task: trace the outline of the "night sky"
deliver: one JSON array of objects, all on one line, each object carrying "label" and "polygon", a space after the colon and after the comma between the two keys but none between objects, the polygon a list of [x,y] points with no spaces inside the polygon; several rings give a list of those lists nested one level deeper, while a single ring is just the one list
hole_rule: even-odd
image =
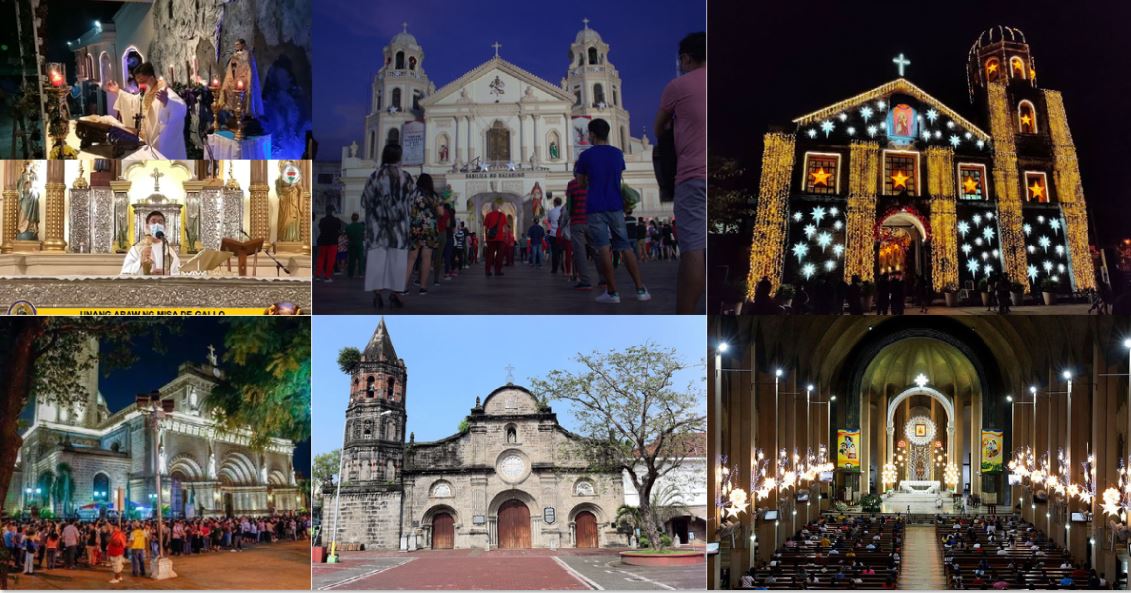
[{"label": "night sky", "polygon": [[500,57],[558,86],[567,70],[569,48],[585,17],[610,47],[608,58],[621,74],[624,103],[631,115],[632,135],[637,138],[645,125],[650,131],[663,85],[676,76],[677,44],[686,34],[706,29],[705,5],[701,0],[622,1],[597,4],[573,3],[554,4],[509,0],[482,2],[317,0],[313,6],[314,88],[314,128],[320,144],[320,159],[339,160],[342,147],[364,139],[364,117],[369,113],[372,80],[383,61],[381,50],[405,23],[424,50],[423,69],[438,89],[493,57],[492,43],[501,42]]},{"label": "night sky", "polygon": [[712,155],[737,158],[756,171],[761,167],[762,135],[775,125],[791,127],[793,119],[899,77],[892,59],[902,52],[911,61],[906,78],[967,118],[982,121],[967,97],[966,53],[982,31],[1000,24],[1022,29],[1036,62],[1039,87],[1061,91],[1078,154],[1085,197],[1100,244],[1107,245],[1131,234],[1131,208],[1126,208],[1126,161],[1131,133],[1131,118],[1124,113],[1131,85],[1126,62],[1131,55],[1127,29],[1131,7],[1118,2],[980,2],[968,1],[921,3],[882,1],[864,3],[827,0],[810,2],[740,2],[736,0],[711,0],[709,7],[711,74],[709,81],[710,111],[709,147]]},{"label": "night sky", "polygon": [[[179,365],[185,362],[200,364],[206,362],[209,344],[215,346],[218,358],[224,354],[223,342],[226,329],[221,320],[208,318],[181,319],[182,329],[177,333],[164,332],[156,343],[151,335],[139,335],[131,345],[137,357],[137,362],[129,368],[115,368],[107,374],[105,368],[101,369],[99,388],[112,414],[134,402],[137,394],[150,392],[158,389],[176,377]],[[310,441],[297,444],[294,456],[295,469],[306,476],[310,476]],[[25,416],[30,422],[31,412],[30,407],[25,411]]]},{"label": "night sky", "polygon": [[92,1],[77,1],[51,2],[48,6],[48,14],[45,24],[47,56],[46,62],[61,62],[66,64],[68,81],[73,84],[76,79],[76,67],[73,51],[65,45],[67,41],[75,41],[93,27],[94,21],[98,20],[105,24],[113,24],[113,17],[121,6],[122,2]]}]

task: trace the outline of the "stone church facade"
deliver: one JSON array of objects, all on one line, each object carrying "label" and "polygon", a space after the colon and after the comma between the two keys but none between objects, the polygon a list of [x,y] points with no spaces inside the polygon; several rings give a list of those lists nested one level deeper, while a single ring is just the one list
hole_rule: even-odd
[{"label": "stone church facade", "polygon": [[[161,422],[156,438],[147,425],[147,415],[134,403],[112,413],[98,387],[98,362],[83,372],[82,382],[88,398],[70,405],[34,400],[31,425],[25,432],[4,508],[51,509],[56,516],[80,514],[86,519],[117,509],[118,494],[144,517],[153,511],[155,496],[155,463],[161,474],[162,500],[175,516],[258,515],[304,508],[304,499],[296,484],[293,465],[293,442],[273,437],[262,451],[249,447],[250,431],[220,431],[202,402],[224,374],[213,351],[203,361],[181,363],[176,376],[157,390],[160,400],[172,400],[174,411]],[[74,488],[69,502],[50,495],[50,484],[69,471]],[[90,340],[82,356],[98,356],[97,340]]]},{"label": "stone church facade", "polygon": [[360,364],[352,374],[350,402],[347,413],[340,509],[336,524],[334,493],[324,488],[323,527],[346,546],[370,549],[471,548],[481,549],[599,547],[626,545],[626,538],[614,528],[616,509],[625,501],[620,472],[591,472],[580,450],[580,437],[560,427],[553,411],[525,388],[509,384],[496,389],[472,407],[463,431],[439,441],[417,443],[411,434],[404,441],[406,365],[396,354],[382,320],[365,350]]}]

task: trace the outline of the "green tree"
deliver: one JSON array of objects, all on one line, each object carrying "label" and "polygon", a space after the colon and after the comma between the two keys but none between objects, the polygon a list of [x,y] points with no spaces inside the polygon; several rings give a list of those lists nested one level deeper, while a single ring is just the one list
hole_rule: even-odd
[{"label": "green tree", "polygon": [[339,350],[338,364],[342,373],[349,375],[353,373],[361,362],[362,355],[359,349],[352,347],[346,347]]},{"label": "green tree", "polygon": [[711,214],[709,230],[712,234],[723,235],[736,235],[744,233],[753,217],[758,198],[753,190],[755,183],[750,174],[737,160],[713,155],[710,160]]},{"label": "green tree", "polygon": [[315,483],[325,483],[331,481],[333,475],[339,473],[341,449],[336,449],[332,451],[314,456],[311,470],[312,478]]},{"label": "green tree", "polygon": [[222,427],[232,431],[252,427],[251,447],[263,447],[273,436],[303,442],[311,436],[310,408],[311,350],[310,319],[302,317],[274,318],[267,324],[262,319],[244,318],[226,320],[227,332],[225,337],[224,376],[203,403],[217,418]]},{"label": "green tree", "polygon": [[[0,445],[0,493],[8,491],[18,452],[23,443],[20,433],[20,415],[34,394],[39,402],[71,407],[88,396],[81,380],[83,373],[97,363],[103,372],[128,365],[136,359],[131,346],[134,339],[143,336],[153,336],[156,350],[162,350],[161,337],[169,326],[161,321],[141,318],[81,317],[14,317],[0,317]],[[84,345],[91,339],[99,340],[100,347],[97,359],[82,355]]]},{"label": "green tree", "polygon": [[659,542],[662,525],[653,509],[653,493],[657,480],[678,468],[686,456],[688,439],[705,430],[706,419],[702,411],[704,399],[701,380],[678,390],[673,385],[675,375],[691,367],[678,357],[675,350],[649,342],[620,351],[580,353],[575,359],[582,367],[576,372],[553,370],[543,379],[531,378],[532,387],[549,400],[566,401],[577,407],[582,439],[581,451],[595,468],[626,472],[638,495],[642,520],[641,528],[650,542]]}]

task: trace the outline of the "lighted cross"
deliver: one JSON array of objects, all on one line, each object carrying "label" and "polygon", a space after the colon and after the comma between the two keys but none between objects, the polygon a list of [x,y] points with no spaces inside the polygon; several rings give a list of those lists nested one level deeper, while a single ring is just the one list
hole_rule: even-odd
[{"label": "lighted cross", "polygon": [[402,29],[404,33],[407,33],[407,22],[402,22]]},{"label": "lighted cross", "polygon": [[494,48],[495,52],[495,59],[499,58],[499,49],[502,47],[500,43],[496,41],[492,46]]},{"label": "lighted cross", "polygon": [[900,77],[904,77],[904,71],[905,67],[910,65],[911,61],[905,58],[903,53],[902,53],[891,61],[897,65],[899,72]]},{"label": "lighted cross", "polygon": [[207,358],[212,366],[217,366],[217,360],[214,346],[210,344],[208,348],[209,353]]},{"label": "lighted cross", "polygon": [[159,179],[165,175],[156,168],[154,167],[153,172],[150,176],[154,178],[155,184],[154,192],[159,192]]},{"label": "lighted cross", "polygon": [[508,384],[513,383],[513,373],[514,369],[513,365],[508,363],[507,367],[504,367],[507,372],[507,380]]},{"label": "lighted cross", "polygon": [[588,27],[588,23],[591,21],[587,18],[583,18],[584,29],[585,28],[587,31]]},{"label": "lighted cross", "polygon": [[914,380],[915,384],[922,388],[929,382],[927,377],[921,372]]}]

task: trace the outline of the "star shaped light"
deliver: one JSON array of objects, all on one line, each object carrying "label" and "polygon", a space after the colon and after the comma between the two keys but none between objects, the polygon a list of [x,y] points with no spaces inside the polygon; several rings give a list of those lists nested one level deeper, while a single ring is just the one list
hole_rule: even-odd
[{"label": "star shaped light", "polygon": [[828,187],[828,181],[831,176],[831,173],[825,171],[823,167],[819,167],[817,171],[810,173],[812,184],[815,186],[819,185]]},{"label": "star shaped light", "polygon": [[821,206],[815,206],[811,212],[811,216],[815,223],[820,224],[820,222],[825,216],[827,212],[825,208]]},{"label": "star shaped light", "polygon": [[1044,188],[1038,180],[1034,180],[1034,184],[1028,188],[1031,192],[1030,197],[1036,199],[1040,199],[1044,198]]},{"label": "star shaped light", "polygon": [[860,113],[863,119],[864,119],[866,123],[873,114],[873,109],[869,106],[865,106],[860,109]]},{"label": "star shaped light", "polygon": [[906,175],[901,171],[897,171],[891,178],[893,182],[893,188],[897,188],[902,187],[905,189],[907,189],[906,181],[911,178]]},{"label": "star shaped light", "polygon": [[803,229],[805,236],[810,239],[815,235],[817,229],[815,225],[811,224],[807,224]]},{"label": "star shaped light", "polygon": [[977,259],[972,258],[968,260],[966,266],[967,270],[973,275],[977,276],[976,275],[980,269],[980,265]]},{"label": "star shaped light", "polygon": [[1046,273],[1051,272],[1054,267],[1054,264],[1049,260],[1044,260],[1046,261],[1042,262],[1042,266]]},{"label": "star shaped light", "polygon": [[990,264],[985,264],[983,269],[986,275],[990,275],[993,271],[993,266]]},{"label": "star shaped light", "polygon": [[829,120],[825,120],[820,124],[821,130],[825,133],[827,138],[830,135],[834,128],[834,124]]},{"label": "star shaped light", "polygon": [[979,186],[978,182],[971,176],[967,176],[963,183],[964,189],[967,194],[976,194],[978,190]]},{"label": "star shaped light", "polygon": [[1027,251],[1031,254],[1035,253],[1035,246],[1030,244],[1026,247]]},{"label": "star shaped light", "polygon": [[939,114],[934,108],[931,108],[926,111],[926,116],[929,121],[933,123],[937,119]]},{"label": "star shaped light", "polygon": [[1063,256],[1065,251],[1065,247],[1062,245],[1056,245],[1054,249],[1057,254],[1061,256]]},{"label": "star shaped light", "polygon": [[828,232],[822,232],[817,235],[816,242],[818,246],[822,248],[823,251],[826,251],[828,247],[832,244],[832,237]]},{"label": "star shaped light", "polygon": [[843,113],[838,114],[838,119],[843,122],[847,120],[847,114],[842,112]]},{"label": "star shaped light", "polygon": [[979,247],[983,245],[984,243],[982,237],[976,237],[974,240],[974,244]]},{"label": "star shaped light", "polygon": [[828,260],[824,263],[824,267],[826,271],[831,271],[835,270],[836,266],[836,262],[833,260]]},{"label": "star shaped light", "polygon": [[1041,236],[1038,240],[1038,245],[1044,249],[1046,253],[1051,243],[1050,239],[1046,236]]},{"label": "star shaped light", "polygon": [[970,225],[965,221],[960,221],[957,226],[958,231],[964,238],[970,229]]},{"label": "star shaped light", "polygon": [[1032,120],[1030,116],[1027,114],[1023,114],[1020,118],[1021,123],[1026,127],[1030,125]]},{"label": "star shaped light", "polygon": [[794,256],[798,259],[799,263],[803,261],[809,250],[809,246],[803,242],[799,242],[794,245],[791,250]]},{"label": "star shaped light", "polygon": [[837,216],[840,212],[839,208],[835,206],[833,206],[829,208],[828,213],[832,216]]},{"label": "star shaped light", "polygon": [[921,133],[924,141],[929,141],[931,136],[931,135],[930,131],[925,130]]},{"label": "star shaped light", "polygon": [[838,257],[842,257],[845,249],[843,244],[837,244],[833,245],[832,250],[833,248],[834,255]]},{"label": "star shaped light", "polygon": [[792,217],[796,222],[800,222],[803,218],[803,214],[799,211],[793,213]]},{"label": "star shaped light", "polygon": [[807,130],[807,135],[811,138],[815,138],[817,133],[816,129],[811,128]]},{"label": "star shaped light", "polygon": [[982,235],[987,242],[991,242],[995,236],[995,232],[992,226],[987,226],[982,230]]},{"label": "star shaped light", "polygon": [[856,131],[855,127],[851,126],[848,126],[846,130],[847,134],[851,136],[852,135],[854,135]]},{"label": "star shaped light", "polygon": [[877,102],[877,106],[879,109],[883,109],[887,106],[886,105],[885,101],[881,100]]},{"label": "star shaped light", "polygon": [[1058,263],[1057,266],[1057,270],[1059,273],[1063,273],[1067,270],[1066,269],[1065,265],[1062,263]]},{"label": "star shaped light", "polygon": [[963,251],[964,255],[969,255],[972,249],[972,246],[968,243],[964,243],[961,247],[962,252]]},{"label": "star shaped light", "polygon": [[1031,281],[1035,281],[1038,274],[1038,270],[1036,266],[1030,263],[1027,268],[1027,274]]},{"label": "star shaped light", "polygon": [[981,149],[984,148],[985,144],[986,143],[982,140],[978,140],[976,143],[977,148]]},{"label": "star shaped light", "polygon": [[811,278],[815,272],[815,267],[813,263],[807,263],[802,266],[801,274],[805,277],[806,281]]},{"label": "star shaped light", "polygon": [[929,383],[929,379],[927,377],[924,373],[920,373],[914,378],[913,382],[920,388],[925,387]]},{"label": "star shaped light", "polygon": [[987,220],[991,220],[995,217],[994,216],[993,212],[989,212],[985,213],[985,217]]},{"label": "star shaped light", "polygon": [[1032,226],[1028,223],[1024,223],[1023,226],[1023,231],[1026,236],[1030,235],[1032,231]]},{"label": "star shaped light", "polygon": [[980,225],[982,221],[982,215],[977,213],[972,216],[973,223],[974,221],[975,226],[980,226]]},{"label": "star shaped light", "polygon": [[1037,221],[1040,223],[1044,223],[1045,221],[1045,217],[1042,215],[1038,215],[1037,217]]},{"label": "star shaped light", "polygon": [[833,224],[833,228],[838,231],[842,229],[843,228],[843,224],[840,220],[836,220]]},{"label": "star shaped light", "polygon": [[874,125],[870,125],[867,127],[867,131],[870,137],[874,137],[876,135],[877,131],[877,127]]},{"label": "star shaped light", "polygon": [[1060,227],[1061,227],[1061,223],[1060,219],[1052,218],[1049,222],[1049,226],[1055,231],[1059,231]]},{"label": "star shaped light", "polygon": [[959,136],[952,134],[949,138],[949,142],[953,147],[957,147],[959,144],[961,140],[960,140]]}]

